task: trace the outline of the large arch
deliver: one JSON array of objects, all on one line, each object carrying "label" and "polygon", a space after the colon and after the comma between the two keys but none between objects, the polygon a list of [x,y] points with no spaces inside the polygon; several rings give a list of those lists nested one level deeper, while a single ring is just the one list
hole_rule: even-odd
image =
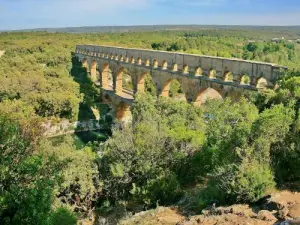
[{"label": "large arch", "polygon": [[126,68],[123,70],[122,81],[122,89],[133,93],[135,92],[134,82],[133,78],[127,69]]},{"label": "large arch", "polygon": [[176,79],[171,79],[167,80],[162,88],[161,95],[161,96],[166,97],[170,97],[175,98],[178,100],[184,100],[186,101],[185,91],[184,91],[181,83],[180,80]]},{"label": "large arch", "polygon": [[93,60],[91,64],[90,71],[91,75],[91,79],[94,83],[95,82],[98,80],[97,77],[97,61],[95,60]]},{"label": "large arch", "polygon": [[117,107],[116,110],[116,119],[121,122],[127,122],[131,120],[132,116],[130,108],[130,105],[125,103],[126,102],[120,102]]},{"label": "large arch", "polygon": [[116,77],[114,85],[114,89],[115,93],[119,95],[122,94],[123,90],[123,78],[124,68],[120,68],[116,75]]},{"label": "large arch", "polygon": [[206,102],[207,100],[212,99],[223,99],[223,96],[216,90],[212,88],[204,88],[200,90],[200,91],[196,96],[194,103],[195,105],[200,106]]},{"label": "large arch", "polygon": [[81,62],[82,63],[82,67],[86,69],[88,72],[88,66],[89,68],[87,58],[83,58]]},{"label": "large arch", "polygon": [[145,93],[145,92],[149,93],[154,96],[157,96],[157,93],[156,86],[153,80],[152,79],[151,75],[147,72],[143,72],[140,76],[138,76],[135,89],[135,93]]},{"label": "large arch", "polygon": [[105,63],[102,66],[101,81],[102,88],[108,89],[109,83],[109,64]]}]

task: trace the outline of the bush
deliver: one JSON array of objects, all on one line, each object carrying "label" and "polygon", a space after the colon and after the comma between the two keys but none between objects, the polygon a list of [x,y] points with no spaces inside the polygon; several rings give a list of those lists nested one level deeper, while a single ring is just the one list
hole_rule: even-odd
[{"label": "bush", "polygon": [[243,203],[252,203],[257,201],[266,195],[268,191],[269,191],[275,187],[275,183],[273,179],[273,174],[269,166],[255,162],[249,163],[245,162],[240,165],[232,164],[217,168],[211,175],[211,181],[210,185],[215,185],[220,194],[219,197],[226,200],[226,203],[234,203],[238,202]]}]

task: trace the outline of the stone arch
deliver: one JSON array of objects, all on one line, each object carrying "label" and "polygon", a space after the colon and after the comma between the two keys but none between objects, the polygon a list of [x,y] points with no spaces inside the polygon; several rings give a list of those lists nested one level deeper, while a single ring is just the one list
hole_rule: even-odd
[{"label": "stone arch", "polygon": [[240,80],[240,84],[243,85],[250,85],[251,80],[249,75],[245,74],[241,76]]},{"label": "stone arch", "polygon": [[123,87],[123,78],[124,68],[120,68],[116,75],[115,83],[114,86],[114,90],[116,94],[120,95],[122,93]]},{"label": "stone arch", "polygon": [[88,72],[88,66],[89,68],[87,58],[83,58],[81,62],[82,63],[82,67],[86,69]]},{"label": "stone arch", "polygon": [[120,122],[129,122],[131,120],[131,116],[130,105],[125,103],[126,102],[120,102],[117,107],[116,110],[116,119]]},{"label": "stone arch", "polygon": [[171,79],[167,80],[162,88],[161,96],[166,97],[170,97],[175,98],[179,100],[184,100],[186,101],[185,91],[184,91],[181,83],[180,80],[176,79]]},{"label": "stone arch", "polygon": [[102,66],[101,81],[102,88],[103,88],[107,89],[109,86],[109,74],[110,72],[109,68],[109,64],[105,63]]},{"label": "stone arch", "polygon": [[122,80],[122,89],[127,91],[134,92],[134,88],[135,89],[133,85],[134,85],[133,78],[127,69],[125,69],[127,68],[123,69]]},{"label": "stone arch", "polygon": [[228,70],[227,69],[224,73],[224,81],[227,82],[233,82],[233,76],[232,72],[231,72]]},{"label": "stone arch", "polygon": [[142,93],[147,92],[154,96],[157,96],[157,93],[156,86],[151,76],[148,72],[144,72],[138,77],[137,84],[135,89],[136,93]]},{"label": "stone arch", "polygon": [[168,64],[166,60],[163,60],[162,65],[162,69],[164,70],[168,69]]},{"label": "stone arch", "polygon": [[142,65],[142,59],[139,57],[138,56],[137,63],[138,65]]},{"label": "stone arch", "polygon": [[98,81],[97,80],[97,61],[95,60],[93,60],[91,64],[90,72],[91,74],[91,80],[94,82]]},{"label": "stone arch", "polygon": [[202,75],[202,71],[201,67],[197,67],[195,70],[195,76],[201,76]]},{"label": "stone arch", "polygon": [[186,65],[183,65],[183,69],[182,70],[183,74],[188,74],[189,73],[189,69],[188,65],[184,64]]},{"label": "stone arch", "polygon": [[211,68],[208,73],[208,78],[213,79],[217,78],[216,77],[216,70],[212,68]]},{"label": "stone arch", "polygon": [[135,62],[135,60],[133,56],[130,58],[130,63],[134,64]]},{"label": "stone arch", "polygon": [[119,61],[123,62],[124,60],[124,58],[121,54],[119,57]]},{"label": "stone arch", "polygon": [[196,96],[194,103],[194,104],[199,106],[205,103],[207,100],[212,99],[223,99],[223,96],[216,90],[212,88],[204,88],[199,91],[199,92]]},{"label": "stone arch", "polygon": [[145,66],[150,66],[150,60],[149,59],[145,59]]},{"label": "stone arch", "polygon": [[267,81],[264,77],[261,77],[257,79],[256,82],[256,88],[261,89],[263,89],[267,87],[268,86],[268,82]]},{"label": "stone arch", "polygon": [[172,70],[173,72],[177,72],[178,70],[178,65],[176,63],[172,65]]},{"label": "stone arch", "polygon": [[158,68],[158,62],[155,58],[153,61],[153,66],[152,64],[153,68]]}]

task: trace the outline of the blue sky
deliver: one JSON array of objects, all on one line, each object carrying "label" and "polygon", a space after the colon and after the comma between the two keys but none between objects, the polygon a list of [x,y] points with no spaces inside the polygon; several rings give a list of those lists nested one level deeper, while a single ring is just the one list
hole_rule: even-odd
[{"label": "blue sky", "polygon": [[208,24],[231,25],[300,25],[300,0],[0,0],[0,30],[13,29],[41,28],[48,27],[85,26],[142,25],[165,24]]}]

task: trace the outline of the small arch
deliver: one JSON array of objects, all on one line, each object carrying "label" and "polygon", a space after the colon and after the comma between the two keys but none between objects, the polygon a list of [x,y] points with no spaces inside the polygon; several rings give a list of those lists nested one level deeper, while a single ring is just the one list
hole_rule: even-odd
[{"label": "small arch", "polygon": [[107,53],[105,53],[105,58],[109,59],[107,58],[109,58],[109,54]]},{"label": "small arch", "polygon": [[116,53],[114,59],[117,60],[119,60],[118,55]]},{"label": "small arch", "polygon": [[246,74],[245,74],[241,76],[240,83],[242,85],[250,85],[250,81],[251,81],[250,77]]},{"label": "small arch", "polygon": [[98,57],[101,57],[101,53],[99,51],[97,54]]},{"label": "small arch", "polygon": [[124,60],[124,58],[121,54],[119,57],[119,61],[123,62]]},{"label": "small arch", "polygon": [[216,70],[212,69],[210,69],[208,74],[208,78],[213,79],[217,78],[216,77]]},{"label": "small arch", "polygon": [[114,55],[111,53],[109,58],[112,60],[114,60]]},{"label": "small arch", "polygon": [[202,71],[201,67],[197,67],[195,70],[195,76],[201,76],[202,75]]},{"label": "small arch", "polygon": [[167,69],[168,65],[167,61],[165,59],[162,63],[162,69],[165,70]]},{"label": "small arch", "polygon": [[141,65],[142,63],[142,61],[140,57],[138,57],[137,62],[138,65]]},{"label": "small arch", "polygon": [[93,52],[93,56],[97,57],[95,56],[97,56],[97,52],[95,51]]},{"label": "small arch", "polygon": [[196,96],[196,100],[195,98],[194,105],[196,105],[201,106],[201,105],[206,103],[209,99],[217,99],[222,100],[223,98],[221,94],[216,90],[212,88],[205,88],[201,90],[200,91]]},{"label": "small arch", "polygon": [[177,64],[173,64],[172,66],[172,70],[173,72],[177,72],[178,70],[178,65]]},{"label": "small arch", "polygon": [[158,68],[158,62],[155,58],[153,61],[153,68]]},{"label": "small arch", "polygon": [[149,59],[145,59],[145,66],[148,66],[146,67],[150,66],[150,60]]},{"label": "small arch", "polygon": [[189,69],[188,65],[184,64],[186,65],[183,65],[183,71],[182,69],[183,74],[188,74],[189,73]]},{"label": "small arch", "polygon": [[129,57],[127,55],[125,58],[125,62],[128,63],[129,63]]},{"label": "small arch", "polygon": [[135,62],[135,60],[133,56],[130,58],[130,63],[134,64]]},{"label": "small arch", "polygon": [[268,82],[267,81],[264,77],[261,77],[257,79],[256,82],[256,88],[260,89],[264,89],[268,86]]},{"label": "small arch", "polygon": [[232,72],[228,71],[225,71],[224,74],[224,81],[227,82],[233,82],[233,76]]}]

